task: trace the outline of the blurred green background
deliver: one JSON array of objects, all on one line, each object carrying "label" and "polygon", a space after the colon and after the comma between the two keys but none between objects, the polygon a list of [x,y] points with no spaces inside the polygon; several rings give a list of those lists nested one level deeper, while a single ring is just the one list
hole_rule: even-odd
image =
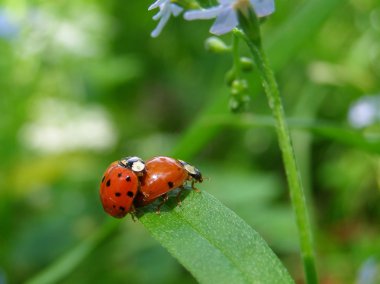
[{"label": "blurred green background", "polygon": [[[96,232],[109,217],[104,214],[98,196],[100,178],[109,163],[123,156],[137,155],[145,159],[158,155],[173,155],[197,166],[208,179],[198,187],[214,195],[256,229],[283,261],[295,279],[302,282],[302,266],[299,258],[298,241],[280,155],[274,131],[268,122],[269,109],[255,73],[246,74],[250,82],[250,114],[230,114],[228,108],[229,90],[223,80],[233,61],[230,54],[212,54],[205,51],[204,44],[212,21],[186,22],[182,18],[172,19],[157,39],[151,39],[150,33],[157,23],[150,19],[156,11],[146,11],[152,1],[42,1],[8,0],[0,3],[0,283],[19,283],[27,280]],[[316,251],[321,283],[372,283],[371,278],[379,280],[380,234],[380,143],[380,4],[378,0],[297,1],[277,1],[277,11],[263,26],[263,37],[283,95],[287,115],[293,118],[292,134],[309,201],[315,232]],[[128,217],[120,222],[120,227],[76,267],[61,283],[194,283],[192,276],[154,240],[142,226]],[[368,100],[370,107],[358,108],[356,103]],[[230,34],[222,38],[229,43]]]}]

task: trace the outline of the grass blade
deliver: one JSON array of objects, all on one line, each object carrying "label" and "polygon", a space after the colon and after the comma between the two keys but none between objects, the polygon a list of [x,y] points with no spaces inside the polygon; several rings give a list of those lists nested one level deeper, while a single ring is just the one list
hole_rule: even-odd
[{"label": "grass blade", "polygon": [[42,284],[55,283],[63,279],[73,271],[84,259],[108,237],[116,230],[120,223],[118,220],[110,220],[104,224],[98,231],[69,252],[47,267],[47,268],[36,275],[33,278],[26,282],[26,284]]},{"label": "grass blade", "polygon": [[[290,129],[305,130],[317,136],[322,137],[341,144],[352,147],[371,153],[380,154],[380,135],[375,131],[366,131],[349,128],[338,124],[324,121],[294,118],[289,118],[287,119]],[[272,117],[264,115],[258,115],[244,114],[242,115],[236,115],[232,118],[231,115],[218,115],[210,116],[205,128],[207,124],[212,125],[217,125],[246,128],[261,127],[274,127],[274,121]]]}]

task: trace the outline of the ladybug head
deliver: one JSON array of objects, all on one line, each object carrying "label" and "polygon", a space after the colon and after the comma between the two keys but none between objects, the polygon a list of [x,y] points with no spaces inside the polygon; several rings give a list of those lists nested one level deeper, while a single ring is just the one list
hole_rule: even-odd
[{"label": "ladybug head", "polygon": [[202,174],[198,169],[193,166],[182,160],[179,160],[183,167],[194,180],[198,182],[203,182],[203,178]]},{"label": "ladybug head", "polygon": [[119,164],[124,167],[130,169],[134,172],[139,175],[140,174],[142,175],[145,170],[145,162],[140,158],[135,156],[131,157],[130,156],[124,158],[119,161]]}]

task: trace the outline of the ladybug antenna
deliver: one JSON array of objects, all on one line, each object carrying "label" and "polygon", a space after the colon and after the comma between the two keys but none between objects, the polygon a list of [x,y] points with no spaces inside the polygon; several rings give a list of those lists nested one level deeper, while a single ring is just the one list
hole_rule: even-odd
[{"label": "ladybug antenna", "polygon": [[196,168],[193,166],[182,160],[179,160],[183,167],[193,179],[197,182],[201,182],[203,181],[203,177],[201,172]]},{"label": "ladybug antenna", "polygon": [[136,173],[138,174],[142,174],[145,170],[145,163],[141,158],[134,156],[130,156],[124,158],[119,161],[119,164],[124,167],[130,169]]}]

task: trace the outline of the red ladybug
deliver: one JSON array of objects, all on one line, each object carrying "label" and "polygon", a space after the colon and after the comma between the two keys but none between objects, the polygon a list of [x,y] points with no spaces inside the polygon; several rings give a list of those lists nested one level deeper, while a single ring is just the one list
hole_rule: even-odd
[{"label": "red ladybug", "polygon": [[122,218],[128,213],[134,211],[133,202],[139,187],[139,177],[143,174],[145,166],[144,162],[139,157],[128,157],[117,161],[113,162],[107,169],[102,179],[100,187],[100,197],[104,210],[110,215],[117,218]]},{"label": "red ladybug", "polygon": [[[158,208],[158,213],[160,207],[168,198],[167,193],[176,188],[183,188],[183,187],[187,180],[192,182],[192,189],[198,190],[194,188],[194,182],[202,182],[203,180],[201,172],[196,168],[181,160],[177,160],[169,157],[155,157],[145,163],[145,171],[141,178],[141,184],[140,189],[134,201],[135,207],[141,207],[149,204],[156,200],[160,196],[164,197],[163,201]],[[178,199],[181,192],[181,190],[177,196]]]}]

